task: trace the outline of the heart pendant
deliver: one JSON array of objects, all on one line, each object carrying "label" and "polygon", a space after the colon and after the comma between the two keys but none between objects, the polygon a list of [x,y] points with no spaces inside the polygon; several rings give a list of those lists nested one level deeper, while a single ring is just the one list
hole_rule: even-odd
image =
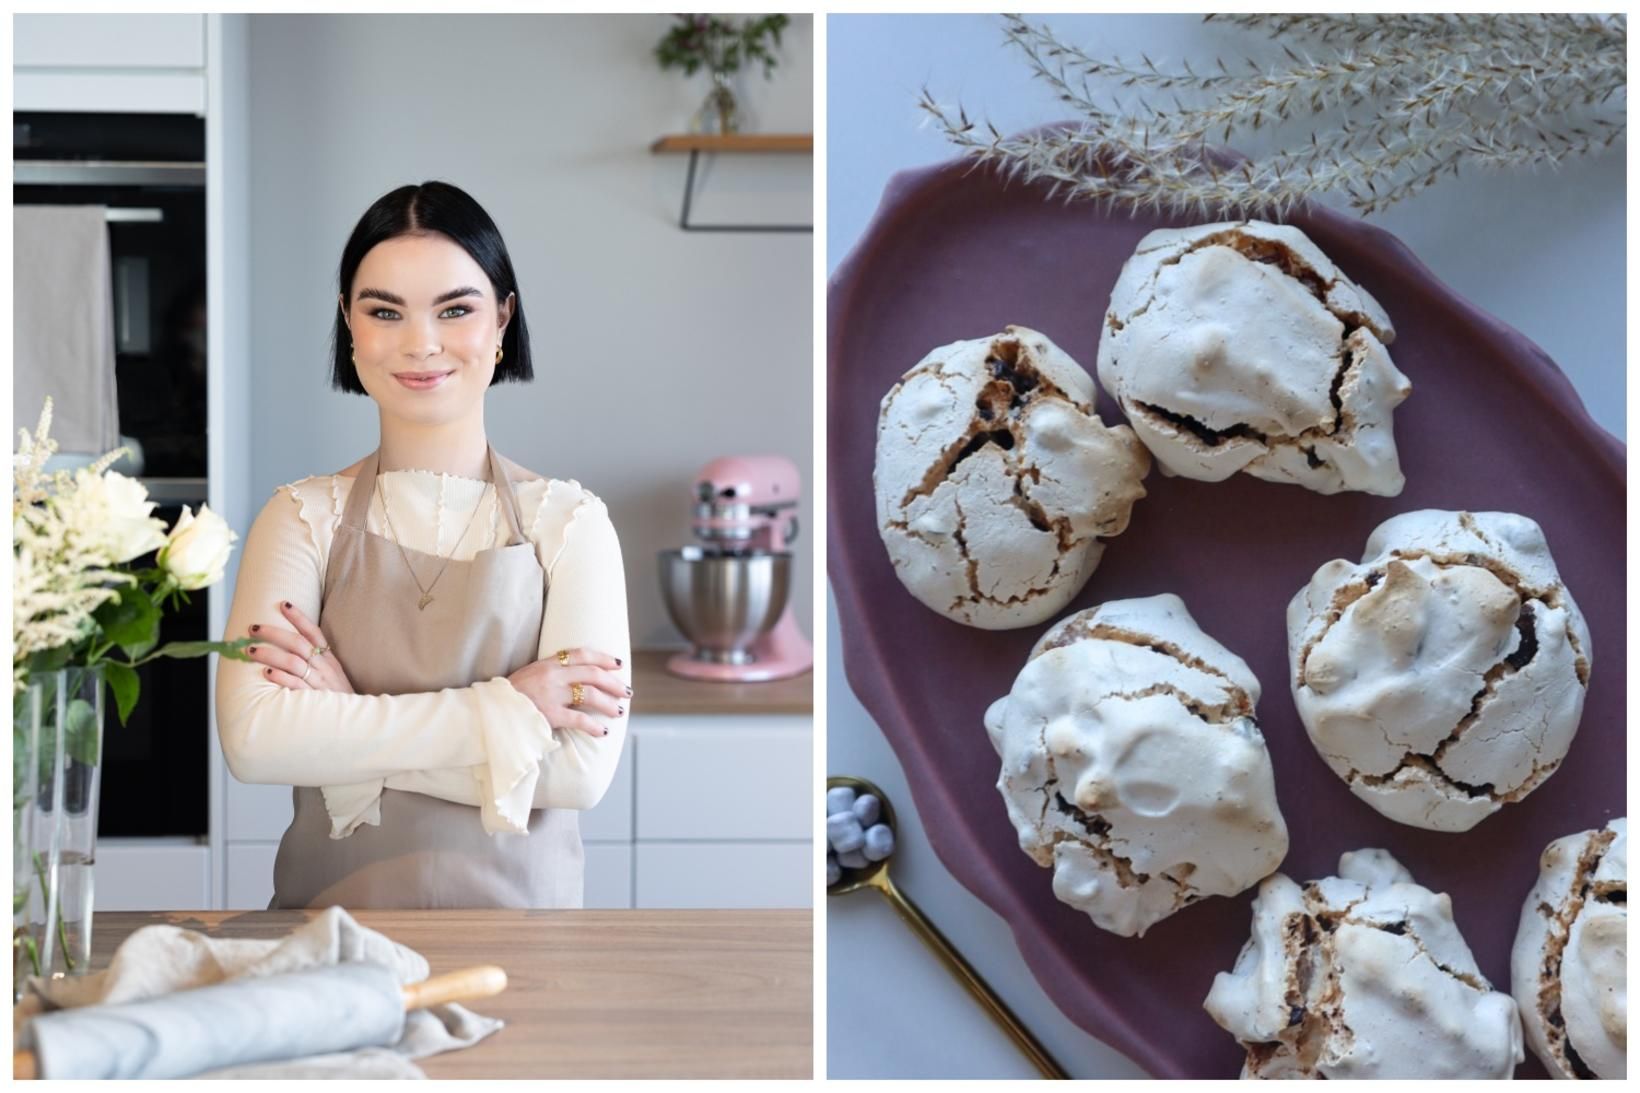
[{"label": "heart pendant", "polygon": [[424,593],[420,598],[418,602],[418,610],[423,610],[434,597],[429,593]]}]

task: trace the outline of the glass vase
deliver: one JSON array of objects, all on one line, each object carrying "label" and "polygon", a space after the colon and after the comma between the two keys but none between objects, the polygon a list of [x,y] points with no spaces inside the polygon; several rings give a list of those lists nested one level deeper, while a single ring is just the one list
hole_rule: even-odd
[{"label": "glass vase", "polygon": [[94,908],[94,878],[106,689],[99,671],[70,667],[34,678],[14,701],[14,1001],[19,998],[27,975],[59,976],[84,974],[89,968]]},{"label": "glass vase", "polygon": [[741,124],[741,114],[738,100],[732,88],[730,74],[713,70],[711,74],[712,86],[701,106],[696,112],[691,128],[696,132],[707,134],[731,134],[739,131]]}]

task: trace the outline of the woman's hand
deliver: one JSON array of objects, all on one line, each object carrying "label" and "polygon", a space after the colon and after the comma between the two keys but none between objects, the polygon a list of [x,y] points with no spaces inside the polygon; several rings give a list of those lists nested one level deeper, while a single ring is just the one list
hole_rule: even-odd
[{"label": "woman's hand", "polygon": [[[250,625],[250,635],[260,643],[248,647],[245,652],[261,665],[264,677],[289,689],[334,691],[349,694],[356,693],[334,649],[330,649],[321,630],[289,602],[282,602],[279,608],[296,632],[259,624]],[[326,651],[314,657],[313,650],[325,646]]]},{"label": "woman's hand", "polygon": [[[631,697],[632,691],[615,672],[621,663],[615,658],[588,649],[571,649],[547,658],[531,662],[507,677],[510,684],[533,701],[553,729],[571,729],[594,736],[607,736],[609,731],[593,716],[616,717],[624,715],[626,699]],[[580,684],[582,700],[578,706],[573,704],[575,684]]]}]

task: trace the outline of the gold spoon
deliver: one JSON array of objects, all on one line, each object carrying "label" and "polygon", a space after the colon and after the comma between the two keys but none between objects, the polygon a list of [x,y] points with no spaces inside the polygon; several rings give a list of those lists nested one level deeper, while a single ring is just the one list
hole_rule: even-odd
[{"label": "gold spoon", "polygon": [[[843,875],[837,883],[828,887],[828,896],[843,896],[868,887],[880,891],[892,906],[1027,1057],[1044,1078],[1065,1079],[1069,1077],[984,980],[916,906],[896,888],[889,875],[889,858],[858,869],[844,868]],[[881,822],[898,832],[891,804],[883,791],[869,781],[849,776],[830,776],[826,788],[848,787],[860,794],[872,794],[881,803]]]}]

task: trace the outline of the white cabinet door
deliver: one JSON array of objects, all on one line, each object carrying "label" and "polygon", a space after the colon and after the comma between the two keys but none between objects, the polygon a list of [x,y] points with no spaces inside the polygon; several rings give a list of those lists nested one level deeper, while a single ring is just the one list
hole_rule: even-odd
[{"label": "white cabinet door", "polygon": [[635,740],[629,735],[610,787],[597,805],[580,816],[580,832],[584,841],[629,842],[632,838],[633,829]]},{"label": "white cabinet door", "polygon": [[278,840],[282,838],[293,817],[293,795],[291,786],[242,783],[226,772],[225,808],[226,816],[226,839],[233,842]]},{"label": "white cabinet door", "polygon": [[205,110],[206,16],[199,14],[119,14],[21,15],[14,16],[13,97],[15,111],[190,114],[203,117]]},{"label": "white cabinet door", "polygon": [[637,840],[809,840],[813,831],[812,729],[809,717],[658,718],[638,729]]},{"label": "white cabinet door", "polygon": [[13,17],[13,64],[18,67],[185,68],[202,68],[205,63],[205,16],[201,14],[84,14],[18,14]]},{"label": "white cabinet door", "polygon": [[144,843],[140,840],[103,839],[99,841],[95,869],[94,909],[98,911],[203,910],[213,907],[209,892],[209,850],[206,846],[187,843],[173,845]]},{"label": "white cabinet door", "polygon": [[265,910],[273,896],[273,870],[278,843],[256,843],[252,844],[229,844],[226,853],[226,910]]},{"label": "white cabinet door", "polygon": [[585,881],[582,905],[588,909],[629,909],[632,905],[632,848],[630,844],[585,844]]},{"label": "white cabinet door", "polygon": [[813,852],[810,843],[701,843],[638,843],[637,848],[635,907],[644,908],[804,908],[812,906],[813,880]]}]

